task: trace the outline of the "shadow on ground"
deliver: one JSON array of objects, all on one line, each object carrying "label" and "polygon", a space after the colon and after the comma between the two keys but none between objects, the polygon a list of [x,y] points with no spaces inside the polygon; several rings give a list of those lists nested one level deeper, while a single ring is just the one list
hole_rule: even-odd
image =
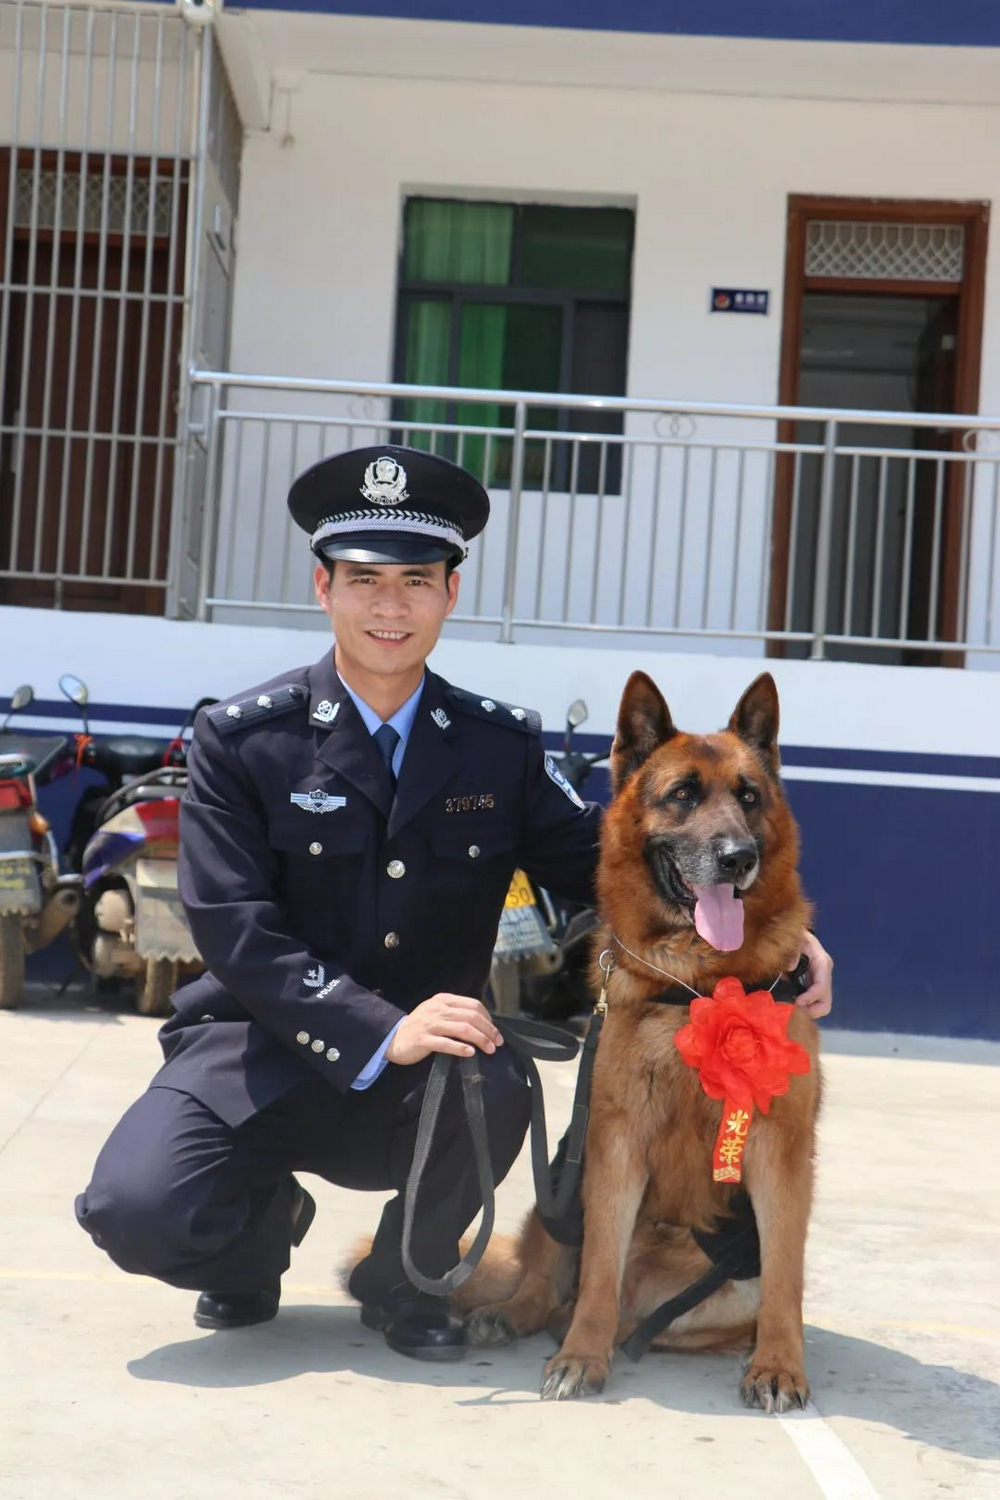
[{"label": "shadow on ground", "polygon": [[[457,1399],[458,1407],[536,1403],[542,1365],[555,1346],[543,1335],[511,1349],[472,1351],[462,1364],[426,1365],[396,1357],[379,1338],[360,1328],[354,1306],[298,1306],[283,1310],[279,1318],[266,1326],[223,1334],[209,1334],[162,1346],[129,1363],[129,1374],[140,1380],[197,1387],[232,1388],[261,1386],[313,1373],[354,1372],[358,1377],[398,1384],[468,1388],[468,1396]],[[848,1417],[892,1428],[908,1439],[976,1459],[1000,1459],[1000,1385],[949,1365],[934,1364],[865,1339],[807,1326],[808,1363],[817,1405],[824,1417]],[[694,1414],[742,1416],[759,1421],[760,1413],[745,1412],[738,1403],[739,1359],[733,1356],[652,1354],[635,1367],[620,1357],[600,1404],[617,1404],[640,1396],[671,1410]]]}]

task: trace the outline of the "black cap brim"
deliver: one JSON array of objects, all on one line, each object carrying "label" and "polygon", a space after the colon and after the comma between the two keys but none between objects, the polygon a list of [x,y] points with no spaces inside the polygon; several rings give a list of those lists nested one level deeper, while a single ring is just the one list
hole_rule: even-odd
[{"label": "black cap brim", "polygon": [[451,560],[462,562],[465,553],[452,544],[430,538],[400,534],[352,533],[339,538],[335,537],[320,543],[317,552],[326,560],[332,562],[338,560],[362,563],[393,565],[420,564]]}]

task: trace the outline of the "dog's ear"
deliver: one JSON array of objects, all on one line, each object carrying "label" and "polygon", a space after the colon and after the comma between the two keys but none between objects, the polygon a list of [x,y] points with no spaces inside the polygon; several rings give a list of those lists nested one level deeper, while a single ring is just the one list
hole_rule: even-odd
[{"label": "dog's ear", "polygon": [[658,748],[677,733],[668,706],[652,679],[639,670],[630,676],[623,692],[614,742],[610,760],[613,792],[617,794],[631,774]]},{"label": "dog's ear", "polygon": [[779,756],[777,743],[779,724],[779,703],[776,685],[770,673],[764,672],[758,676],[743,694],[729,722],[728,728],[756,750],[762,752],[769,764],[777,770]]}]

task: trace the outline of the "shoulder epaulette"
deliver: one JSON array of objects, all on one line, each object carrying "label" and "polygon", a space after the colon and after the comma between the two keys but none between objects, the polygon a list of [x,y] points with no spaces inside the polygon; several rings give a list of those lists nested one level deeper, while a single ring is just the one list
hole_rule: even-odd
[{"label": "shoulder epaulette", "polygon": [[226,736],[260,723],[273,720],[297,707],[302,707],[308,700],[308,689],[301,683],[284,684],[264,692],[238,697],[227,703],[220,703],[205,710],[207,716],[219,734]]},{"label": "shoulder epaulette", "polygon": [[447,695],[457,710],[475,717],[538,736],[542,734],[542,722],[540,714],[534,710],[512,705],[487,697],[482,697],[460,688],[448,687]]}]

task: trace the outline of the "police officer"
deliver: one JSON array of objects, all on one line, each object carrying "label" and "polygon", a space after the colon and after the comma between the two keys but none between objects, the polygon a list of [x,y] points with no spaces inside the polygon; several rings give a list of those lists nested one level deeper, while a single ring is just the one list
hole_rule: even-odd
[{"label": "police officer", "polygon": [[[528,1088],[481,1000],[503,900],[516,865],[567,900],[592,901],[600,809],[582,803],[544,752],[537,713],[451,686],[424,665],[458,596],[457,565],[489,516],[488,495],[466,471],[428,453],[390,446],[342,453],[299,476],[288,497],[293,519],[311,535],[317,599],[331,620],[336,646],[315,665],[294,670],[202,713],[196,725],[181,823],[180,890],[207,971],[175,994],[175,1014],[161,1032],[165,1064],[107,1141],[76,1210],[80,1223],[121,1268],[199,1292],[195,1323],[218,1330],[262,1322],[277,1313],[282,1275],[315,1214],[314,1202],[292,1174],[309,1170],[342,1187],[396,1191],[350,1284],[366,1322],[400,1353],[431,1361],[461,1357],[464,1333],[442,1302],[413,1288],[401,1264],[402,1199],[432,1055],[479,1056],[494,1182],[501,1182],[521,1148],[528,1121]],[[439,1277],[458,1260],[458,1240],[482,1205],[457,1074],[453,1069],[417,1202],[412,1258],[426,1276]],[[829,1008],[826,955],[813,953],[813,1014]]]}]

